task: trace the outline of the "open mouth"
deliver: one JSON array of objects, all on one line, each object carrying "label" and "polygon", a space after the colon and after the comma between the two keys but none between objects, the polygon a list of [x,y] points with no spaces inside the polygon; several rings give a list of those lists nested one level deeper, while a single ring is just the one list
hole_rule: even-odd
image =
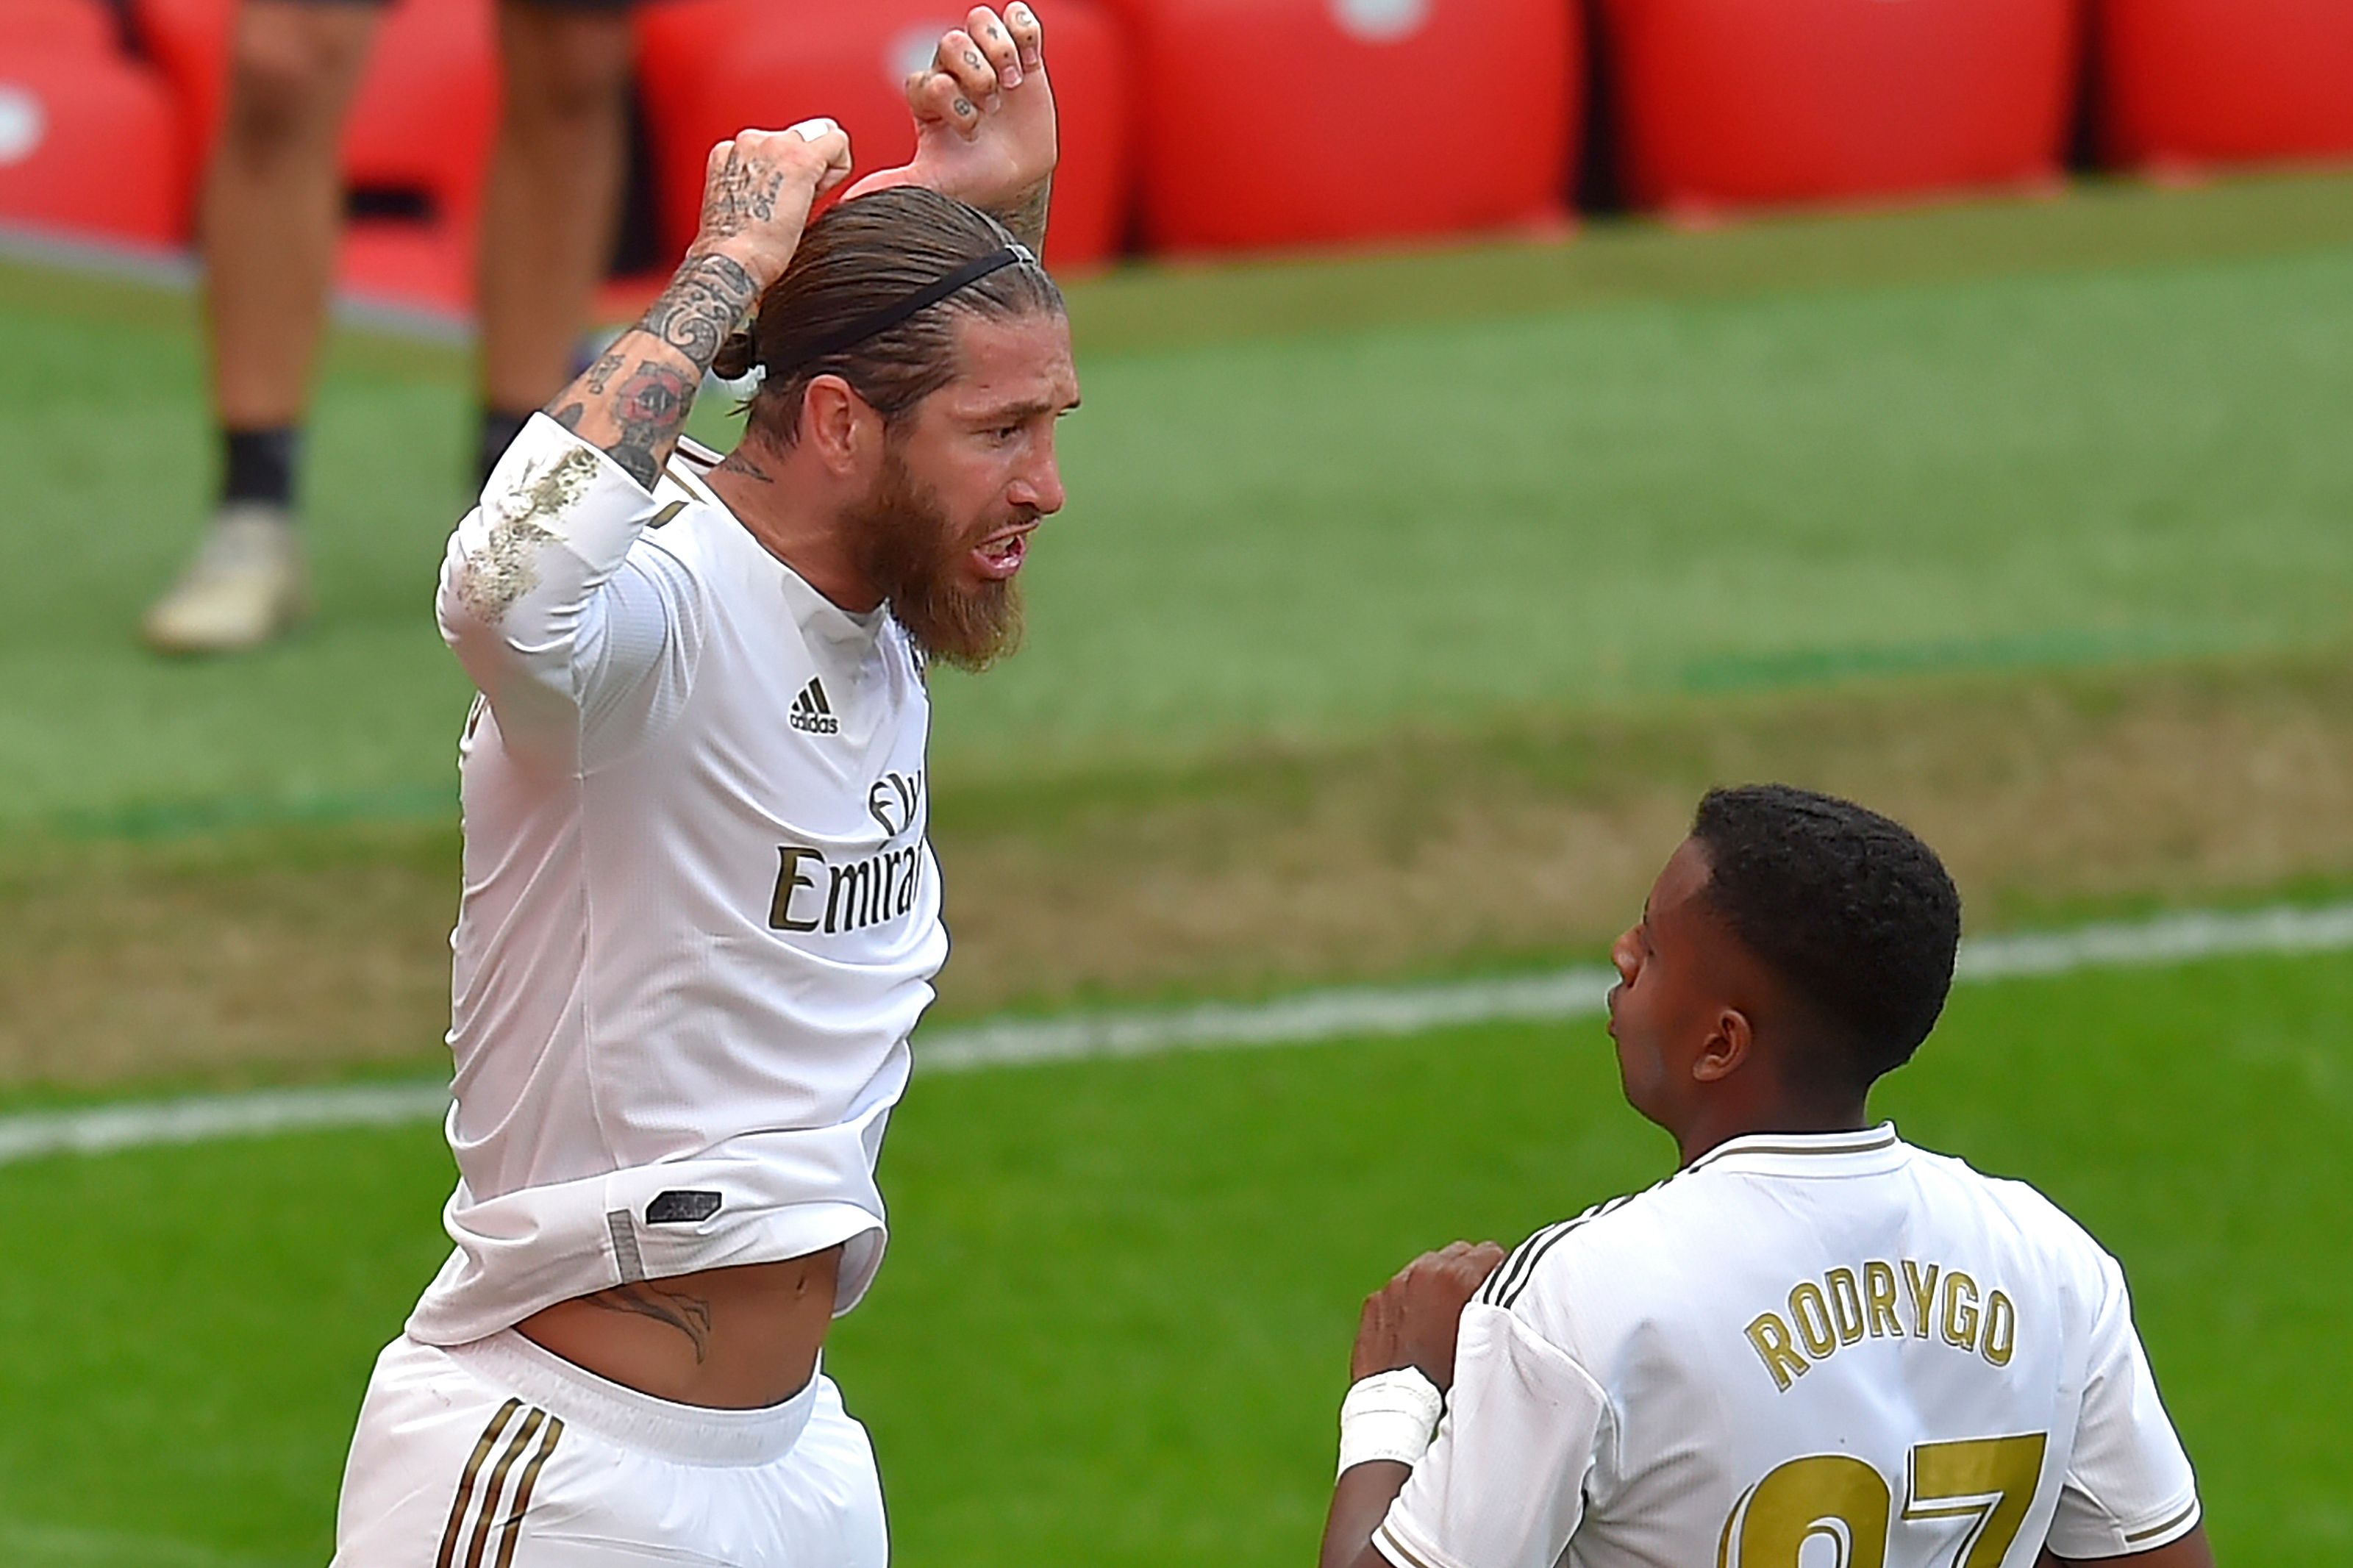
[{"label": "open mouth", "polygon": [[973,549],[972,557],[979,574],[993,580],[1008,580],[1019,570],[1026,557],[1029,535],[1037,524],[1031,521],[993,533]]}]

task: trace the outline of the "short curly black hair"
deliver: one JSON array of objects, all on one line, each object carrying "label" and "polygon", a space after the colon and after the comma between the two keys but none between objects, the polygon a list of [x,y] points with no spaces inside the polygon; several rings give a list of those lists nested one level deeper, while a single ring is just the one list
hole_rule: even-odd
[{"label": "short curly black hair", "polygon": [[1932,1029],[1950,990],[1961,926],[1960,898],[1935,851],[1898,823],[1849,801],[1782,784],[1760,784],[1712,790],[1700,804],[1691,833],[1705,852],[1710,878],[1703,897],[1743,944],[1782,979],[1824,1036],[1820,1053],[1785,1064],[1793,1082],[1818,1089],[1861,1089],[1907,1061]]}]

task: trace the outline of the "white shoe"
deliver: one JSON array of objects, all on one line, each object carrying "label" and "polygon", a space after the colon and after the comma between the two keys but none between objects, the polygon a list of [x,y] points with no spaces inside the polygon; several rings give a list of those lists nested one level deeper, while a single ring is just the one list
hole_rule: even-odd
[{"label": "white shoe", "polygon": [[289,512],[268,504],[234,503],[222,506],[193,561],[177,583],[148,610],[142,626],[147,644],[159,652],[179,655],[235,652],[255,647],[299,624],[310,612],[309,592],[301,543]]}]

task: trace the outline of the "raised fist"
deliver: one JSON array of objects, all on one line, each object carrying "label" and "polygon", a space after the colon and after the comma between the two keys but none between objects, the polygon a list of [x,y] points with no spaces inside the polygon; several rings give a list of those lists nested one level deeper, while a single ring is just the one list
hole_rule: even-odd
[{"label": "raised fist", "polygon": [[919,134],[916,155],[906,166],[868,176],[852,188],[852,195],[894,184],[917,184],[992,212],[1004,213],[1043,186],[1054,172],[1059,152],[1055,107],[1043,58],[1041,24],[1030,6],[1018,0],[1002,13],[986,5],[973,7],[964,25],[943,35],[930,65],[908,77],[905,92]]},{"label": "raised fist", "polygon": [[851,167],[849,138],[833,120],[815,118],[781,131],[748,130],[712,147],[708,163],[700,226],[689,257],[722,252],[736,261],[763,287],[782,275],[797,245],[816,200],[848,177]]}]

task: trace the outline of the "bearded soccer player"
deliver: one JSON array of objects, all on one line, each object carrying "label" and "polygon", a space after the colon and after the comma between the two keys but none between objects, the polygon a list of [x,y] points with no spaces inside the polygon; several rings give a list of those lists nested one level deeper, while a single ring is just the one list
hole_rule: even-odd
[{"label": "bearded soccer player", "polygon": [[[1015,581],[1033,527],[1062,504],[1054,426],[1078,396],[1061,297],[1035,260],[1056,146],[1036,17],[976,10],[912,89],[922,133],[913,163],[868,179],[803,233],[813,200],[848,177],[849,142],[830,121],[741,135],[712,153],[701,237],[663,299],[517,438],[450,542],[438,599],[442,630],[481,690],[461,743],[466,882],[455,940],[452,1145],[461,1179],[445,1214],[456,1249],[374,1372],[345,1473],[335,1561],[348,1568],[506,1568],[654,1563],[880,1568],[887,1549],[872,1451],[820,1365],[828,1326],[869,1288],[885,1243],[875,1161],[946,945],[927,826],[925,661],[980,668],[1010,647],[1018,628]],[[677,443],[694,391],[722,353],[730,372],[762,371],[743,442],[723,460]]]},{"label": "bearded soccer player", "polygon": [[1323,1568],[2036,1568],[2096,1561],[2155,1568],[2212,1568],[2190,1466],[2158,1396],[2117,1263],[2035,1190],[1914,1147],[1865,1115],[1867,1091],[1926,1038],[1949,991],[1959,931],[1959,899],[1936,855],[1897,824],[1849,803],[1778,785],[1713,792],[1656,882],[1641,921],[1616,943],[1609,1022],[1628,1100],[1678,1141],[1682,1168],[1660,1184],[1541,1231],[1514,1253],[1462,1242],[1416,1260],[1366,1303],[1342,1417],[1341,1470],[1323,1542]]}]

